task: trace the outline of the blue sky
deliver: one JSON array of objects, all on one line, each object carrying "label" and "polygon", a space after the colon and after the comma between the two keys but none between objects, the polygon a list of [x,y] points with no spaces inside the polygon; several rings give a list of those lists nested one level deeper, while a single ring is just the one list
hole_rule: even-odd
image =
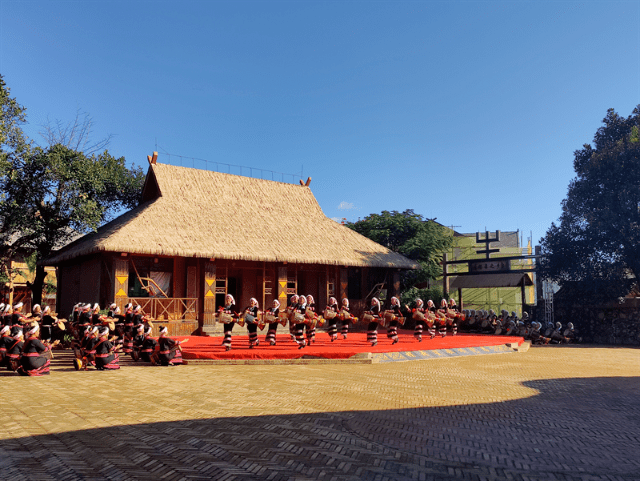
[{"label": "blue sky", "polygon": [[383,210],[413,210],[461,232],[519,229],[536,243],[558,215],[572,175],[573,152],[591,141],[609,107],[627,117],[640,101],[640,1],[564,1],[334,2],[56,1],[0,0],[0,70],[13,96],[28,109],[27,134],[40,142],[37,132],[47,120],[71,121],[78,109],[92,115],[96,140],[113,134],[109,152],[146,168],[146,156],[158,147],[160,162],[205,168],[203,160],[249,167],[312,177],[311,188],[327,217],[352,221]]}]

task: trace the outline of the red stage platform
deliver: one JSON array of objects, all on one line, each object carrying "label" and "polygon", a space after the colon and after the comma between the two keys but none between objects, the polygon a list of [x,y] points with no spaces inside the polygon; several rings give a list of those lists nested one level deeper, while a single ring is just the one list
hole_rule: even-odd
[{"label": "red stage platform", "polygon": [[[339,335],[338,340],[331,342],[327,332],[316,333],[316,342],[302,349],[291,339],[287,330],[277,334],[277,345],[271,346],[264,341],[264,334],[259,336],[260,344],[250,350],[247,335],[235,335],[232,339],[232,349],[228,351],[221,345],[223,337],[191,337],[183,346],[183,358],[187,360],[201,359],[214,360],[289,359],[313,358],[326,359],[348,359],[364,353],[385,353],[457,349],[464,348],[478,348],[504,345],[510,343],[520,345],[525,340],[521,337],[467,334],[449,335],[443,338],[439,336],[433,339],[423,335],[422,343],[414,339],[412,331],[399,331],[399,343],[394,345],[386,336],[386,332],[379,332],[377,346],[373,347],[366,339],[366,333],[355,332],[349,333],[346,341]],[[183,336],[176,339],[185,339]]]}]

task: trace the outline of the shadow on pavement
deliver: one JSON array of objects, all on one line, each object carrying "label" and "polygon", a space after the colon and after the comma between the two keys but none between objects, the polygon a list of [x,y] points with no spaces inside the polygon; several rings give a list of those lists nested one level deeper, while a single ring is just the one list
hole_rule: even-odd
[{"label": "shadow on pavement", "polygon": [[[442,407],[355,412],[351,411],[271,416],[222,418],[127,425],[33,437],[18,433],[14,439],[0,441],[0,478],[9,480],[34,479],[100,479],[279,480],[330,479],[341,480],[380,479],[399,480],[502,479],[559,480],[640,479],[640,378],[580,378],[531,381],[524,384],[540,392],[537,396],[512,401]],[[244,400],[238,399],[239,411]]]}]

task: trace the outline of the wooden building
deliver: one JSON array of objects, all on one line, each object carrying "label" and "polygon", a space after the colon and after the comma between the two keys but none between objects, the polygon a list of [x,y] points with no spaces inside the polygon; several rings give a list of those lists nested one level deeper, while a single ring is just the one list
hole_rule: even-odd
[{"label": "wooden building", "polygon": [[416,263],[366,238],[325,216],[308,185],[298,185],[163,164],[151,160],[140,205],[64,248],[42,263],[57,267],[58,283],[57,305],[61,314],[68,313],[77,302],[99,302],[102,307],[114,301],[121,307],[130,302],[139,303],[147,313],[159,320],[171,321],[170,332],[182,333],[194,326],[207,330],[215,329],[214,314],[228,292],[235,296],[238,309],[247,306],[251,297],[257,298],[262,306],[270,306],[275,297],[284,305],[293,293],[314,295],[318,306],[324,306],[329,296],[346,297],[355,305],[367,298],[378,284],[383,282],[391,295],[399,287],[398,276],[402,270],[418,268]]}]

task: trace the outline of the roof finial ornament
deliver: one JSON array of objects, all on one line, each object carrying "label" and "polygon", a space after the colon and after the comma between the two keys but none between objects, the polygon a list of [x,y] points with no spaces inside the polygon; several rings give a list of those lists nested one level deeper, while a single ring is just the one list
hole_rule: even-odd
[{"label": "roof finial ornament", "polygon": [[148,161],[150,165],[152,165],[156,164],[158,155],[158,153],[159,152],[155,151],[153,152],[153,156],[147,156]]},{"label": "roof finial ornament", "polygon": [[306,183],[302,182],[304,181],[300,179],[299,182],[301,186],[305,186],[307,187],[309,186],[311,181],[311,177],[308,177]]}]

